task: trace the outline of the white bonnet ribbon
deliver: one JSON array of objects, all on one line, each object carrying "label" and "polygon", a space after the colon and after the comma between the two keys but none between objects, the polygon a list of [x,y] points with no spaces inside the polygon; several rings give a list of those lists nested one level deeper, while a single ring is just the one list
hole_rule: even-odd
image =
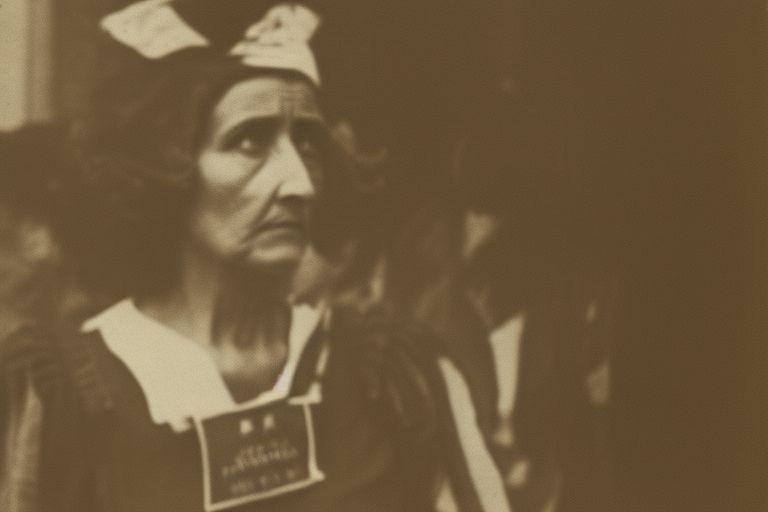
[{"label": "white bonnet ribbon", "polygon": [[174,52],[191,47],[204,47],[209,45],[209,41],[191,27],[168,5],[171,0],[145,0],[133,4],[103,18],[100,23],[101,28],[111,35],[114,39],[123,44],[134,49],[144,57],[150,59],[160,59]]},{"label": "white bonnet ribbon", "polygon": [[[320,78],[314,56],[309,46],[309,42],[320,24],[320,16],[307,7],[293,2],[279,4],[269,10],[261,20],[251,26],[244,35],[244,39],[229,51],[230,55],[241,57],[242,63],[247,66],[291,70],[301,72],[319,86]],[[183,20],[170,5],[173,0],[144,0],[132,4],[103,18],[100,23],[101,28],[117,41],[133,49],[147,59],[160,59],[174,52],[192,47],[205,47],[210,45],[209,41]]]},{"label": "white bonnet ribbon", "polygon": [[238,43],[230,50],[230,54],[242,57],[242,63],[249,66],[291,70],[298,71],[311,79],[315,85],[320,85],[320,78],[315,59],[309,46],[309,42],[320,24],[320,17],[308,7],[294,3],[282,3],[270,9],[262,19],[250,27],[245,33],[244,40]]}]

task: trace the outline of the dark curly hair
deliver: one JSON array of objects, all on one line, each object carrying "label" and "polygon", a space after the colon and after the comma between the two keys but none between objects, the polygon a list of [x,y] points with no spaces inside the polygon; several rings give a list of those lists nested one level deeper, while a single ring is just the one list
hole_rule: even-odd
[{"label": "dark curly hair", "polygon": [[[78,164],[68,184],[61,235],[73,258],[84,285],[93,291],[115,297],[145,293],[164,286],[172,275],[183,223],[187,213],[198,170],[195,155],[203,136],[208,114],[217,100],[231,84],[268,71],[246,67],[234,59],[225,58],[203,49],[194,49],[156,63],[149,63],[104,84],[95,95],[90,107],[72,126],[71,134]],[[353,159],[329,135],[326,146],[327,161],[324,191],[313,212],[311,230],[312,242],[331,259],[362,222],[359,211],[365,201],[355,178]]]}]

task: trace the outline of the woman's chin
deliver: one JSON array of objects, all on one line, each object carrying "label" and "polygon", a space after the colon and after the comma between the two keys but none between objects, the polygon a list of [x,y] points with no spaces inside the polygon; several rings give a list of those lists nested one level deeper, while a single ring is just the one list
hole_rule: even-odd
[{"label": "woman's chin", "polygon": [[280,246],[255,248],[244,255],[244,259],[240,262],[248,267],[261,272],[272,274],[281,274],[285,273],[291,275],[294,273],[305,252],[305,244],[281,244]]}]

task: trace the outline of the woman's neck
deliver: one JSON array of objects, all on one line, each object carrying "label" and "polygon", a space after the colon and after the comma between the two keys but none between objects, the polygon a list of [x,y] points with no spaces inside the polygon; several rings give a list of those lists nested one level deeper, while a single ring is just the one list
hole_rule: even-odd
[{"label": "woman's neck", "polygon": [[181,259],[178,276],[170,287],[162,293],[140,299],[137,304],[140,310],[200,344],[217,346],[226,344],[244,347],[256,344],[272,344],[276,342],[286,342],[290,317],[287,300],[290,276],[278,276],[232,264],[227,264],[192,251],[185,251]]}]

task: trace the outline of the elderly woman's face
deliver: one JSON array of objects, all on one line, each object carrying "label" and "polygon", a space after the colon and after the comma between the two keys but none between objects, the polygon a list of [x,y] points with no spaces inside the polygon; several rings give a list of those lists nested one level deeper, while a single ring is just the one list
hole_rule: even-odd
[{"label": "elderly woman's face", "polygon": [[198,160],[200,173],[197,196],[192,208],[190,227],[191,244],[222,260],[235,260],[248,265],[281,265],[298,263],[307,243],[308,210],[323,172],[321,144],[325,127],[313,88],[301,79],[262,76],[236,83],[221,98],[213,109]]}]

